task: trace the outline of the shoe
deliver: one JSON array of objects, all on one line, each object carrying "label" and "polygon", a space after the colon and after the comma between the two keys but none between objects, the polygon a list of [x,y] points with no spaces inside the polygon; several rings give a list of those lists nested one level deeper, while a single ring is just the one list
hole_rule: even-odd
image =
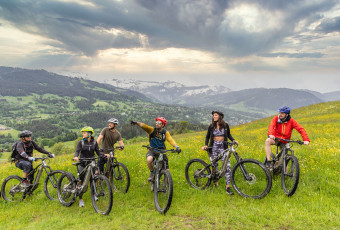
[{"label": "shoe", "polygon": [[30,184],[28,180],[25,180],[21,181],[21,186],[24,188],[26,188],[30,186]]},{"label": "shoe", "polygon": [[272,161],[268,161],[268,159],[265,163],[265,167],[269,170],[272,171],[273,170]]},{"label": "shoe", "polygon": [[79,207],[84,207],[85,206],[85,202],[81,199],[79,201]]},{"label": "shoe", "polygon": [[148,179],[148,182],[150,182],[154,181],[155,176],[153,172],[151,172]]},{"label": "shoe", "polygon": [[234,193],[231,188],[232,187],[227,187],[226,189],[226,193],[230,195],[234,195]]}]

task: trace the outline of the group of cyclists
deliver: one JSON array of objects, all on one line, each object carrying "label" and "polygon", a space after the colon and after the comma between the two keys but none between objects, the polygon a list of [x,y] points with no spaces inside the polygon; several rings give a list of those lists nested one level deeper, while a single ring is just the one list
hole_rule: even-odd
[{"label": "group of cyclists", "polygon": [[[104,166],[107,160],[110,156],[105,149],[111,149],[118,141],[120,150],[124,150],[124,144],[120,133],[116,128],[119,122],[114,118],[108,119],[108,126],[102,130],[96,141],[94,138],[94,131],[92,127],[85,127],[81,130],[82,134],[82,138],[77,145],[73,160],[77,161],[81,158],[89,158],[94,157],[96,153],[99,158],[98,163],[99,173],[103,172]],[[271,150],[271,145],[278,145],[284,141],[274,139],[277,138],[290,139],[293,129],[296,129],[301,135],[306,146],[310,141],[304,128],[290,116],[290,107],[284,106],[278,110],[279,114],[274,117],[268,128],[268,138],[265,142],[266,160],[265,166],[272,171]],[[208,128],[205,140],[205,144],[201,150],[207,150],[209,157],[211,161],[227,148],[226,143],[229,140],[238,144],[231,134],[230,128],[227,122],[223,121],[224,116],[223,112],[215,110],[211,112],[212,118],[211,123]],[[31,140],[32,132],[25,130],[18,135],[22,139],[17,144],[16,162],[15,166],[23,171],[23,177],[22,186],[29,186],[33,178],[28,178],[28,174],[33,170],[33,150],[46,154],[51,158],[55,155],[38,146],[35,142]],[[182,148],[179,147],[166,129],[167,120],[163,117],[157,117],[155,120],[155,126],[150,126],[138,121],[130,121],[131,125],[136,125],[142,128],[149,136],[149,143],[150,147],[158,149],[165,149],[165,141],[172,145],[179,154]],[[149,150],[146,155],[147,165],[150,171],[148,179],[149,182],[154,180],[153,167],[153,159],[161,153]],[[230,179],[231,173],[230,162],[228,162],[227,169],[225,176],[226,186],[225,190],[227,194],[232,195],[234,194],[230,186]],[[82,171],[90,162],[82,161],[78,168],[78,172]],[[84,207],[84,202],[81,194],[79,197],[79,207]],[[169,170],[169,162],[167,156],[164,155],[167,170]],[[216,162],[213,168],[218,169],[218,162]],[[218,181],[214,181],[216,188],[218,185]]]}]

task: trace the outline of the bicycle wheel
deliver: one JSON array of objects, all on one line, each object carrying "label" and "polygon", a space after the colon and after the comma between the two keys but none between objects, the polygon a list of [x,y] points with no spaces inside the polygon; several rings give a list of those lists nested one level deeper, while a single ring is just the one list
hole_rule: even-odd
[{"label": "bicycle wheel", "polygon": [[157,182],[155,182],[154,189],[154,199],[156,210],[163,214],[167,212],[171,205],[173,193],[173,183],[171,175],[169,171],[167,170],[163,170],[159,173],[159,177]]},{"label": "bicycle wheel", "polygon": [[262,163],[256,160],[252,159],[245,159],[234,165],[231,174],[231,182],[233,186],[237,193],[244,197],[249,197],[257,199],[261,199],[268,194],[271,188],[272,184],[272,178],[270,173]]},{"label": "bicycle wheel", "polygon": [[204,189],[208,187],[211,183],[211,171],[210,167],[207,167],[207,163],[204,161],[200,159],[191,159],[187,164],[185,169],[185,173],[186,179],[190,185],[194,188],[199,189]]},{"label": "bicycle wheel", "polygon": [[114,164],[110,172],[110,182],[114,190],[117,191],[124,193],[125,193],[128,191],[130,184],[130,178],[129,173],[127,168],[124,164],[120,163],[116,163],[118,164]]},{"label": "bicycle wheel", "polygon": [[63,170],[54,170],[56,171],[52,171],[49,175],[48,174],[44,182],[44,191],[46,196],[51,200],[58,200],[57,187],[58,181],[62,174],[66,172],[62,171]]},{"label": "bicycle wheel", "polygon": [[298,161],[296,157],[292,155],[288,155],[285,161],[286,163],[286,170],[282,169],[281,180],[281,184],[284,191],[287,196],[292,196],[295,192],[297,188],[299,181],[299,165]]},{"label": "bicycle wheel", "polygon": [[69,173],[65,172],[67,173],[63,173],[60,177],[57,184],[57,193],[59,201],[63,206],[70,206],[75,202],[76,198],[76,181],[74,176],[72,175],[74,174]]},{"label": "bicycle wheel", "polygon": [[3,197],[6,201],[15,202],[21,201],[23,198],[24,192],[25,190],[26,189],[21,186],[21,181],[24,180],[20,177],[15,175],[11,175],[4,180],[1,187],[1,193]]},{"label": "bicycle wheel", "polygon": [[109,214],[112,208],[113,200],[113,194],[111,185],[107,177],[103,175],[97,175],[91,183],[91,200],[94,208],[96,212],[105,215]]}]

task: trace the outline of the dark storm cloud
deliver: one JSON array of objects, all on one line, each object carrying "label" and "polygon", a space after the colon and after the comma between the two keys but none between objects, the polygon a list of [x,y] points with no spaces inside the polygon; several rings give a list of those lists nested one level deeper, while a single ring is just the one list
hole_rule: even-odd
[{"label": "dark storm cloud", "polygon": [[340,32],[340,17],[335,18],[326,20],[325,20],[318,26],[317,31],[325,33]]},{"label": "dark storm cloud", "polygon": [[[326,0],[315,3],[307,1],[294,0],[288,1],[277,0],[273,1],[261,0],[242,1],[234,0],[229,1],[203,0],[135,0],[123,1],[101,0],[90,1],[90,5],[79,4],[72,2],[65,2],[34,0],[20,0],[12,1],[0,0],[0,17],[14,25],[21,30],[31,33],[38,34],[58,41],[57,47],[63,48],[75,53],[84,54],[88,56],[96,55],[98,51],[110,48],[126,48],[141,47],[149,44],[151,49],[160,49],[170,47],[187,48],[212,51],[227,56],[244,56],[261,53],[268,53],[289,36],[298,36],[295,31],[296,25],[302,20],[306,21],[307,26],[323,18],[322,13],[331,10],[339,1]],[[244,28],[232,26],[233,19],[225,15],[226,10],[246,3],[269,12],[278,12],[284,16],[276,27],[254,32],[245,30]],[[331,31],[339,31],[339,18],[326,20],[317,29],[324,32]],[[141,41],[140,34],[147,36],[148,41]],[[119,32],[115,33],[110,31],[119,29]],[[265,25],[253,25],[260,28]]]}]

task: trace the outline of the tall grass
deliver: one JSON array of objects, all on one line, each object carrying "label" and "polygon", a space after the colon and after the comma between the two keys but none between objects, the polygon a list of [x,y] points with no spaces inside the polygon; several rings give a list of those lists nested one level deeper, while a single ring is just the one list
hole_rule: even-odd
[{"label": "tall grass", "polygon": [[[94,212],[88,192],[84,197],[86,204],[85,208],[78,208],[77,203],[70,207],[63,207],[59,203],[48,200],[43,193],[41,179],[40,188],[30,197],[18,204],[8,203],[0,199],[0,228],[5,229],[143,229],[340,229],[340,179],[340,169],[339,165],[340,151],[340,101],[310,106],[292,111],[292,115],[307,131],[312,143],[308,146],[293,145],[294,152],[300,163],[300,182],[296,193],[291,197],[285,196],[280,183],[280,177],[274,178],[272,190],[265,198],[260,200],[246,199],[236,194],[232,196],[226,195],[224,188],[224,180],[220,180],[220,186],[216,188],[211,187],[206,190],[196,190],[190,187],[185,180],[184,169],[187,162],[193,158],[200,158],[208,162],[207,154],[199,149],[204,145],[205,132],[193,133],[173,136],[183,151],[179,154],[169,154],[170,169],[174,183],[174,195],[172,204],[166,216],[160,214],[154,209],[153,196],[147,182],[148,172],[145,159],[146,149],[140,146],[148,141],[127,144],[123,152],[117,151],[117,158],[128,167],[132,179],[129,192],[125,194],[115,193],[113,208],[109,216],[100,216]],[[246,124],[232,127],[232,135],[241,143],[237,150],[242,158],[252,158],[263,161],[265,156],[264,147],[268,126],[272,117]],[[75,167],[71,165],[72,153],[52,159],[50,164],[53,169],[61,169],[75,173]],[[7,163],[0,165],[0,182],[9,175],[14,174],[20,175],[23,173],[13,165]],[[291,139],[302,139],[295,130]],[[232,158],[232,165],[236,162]]]}]

